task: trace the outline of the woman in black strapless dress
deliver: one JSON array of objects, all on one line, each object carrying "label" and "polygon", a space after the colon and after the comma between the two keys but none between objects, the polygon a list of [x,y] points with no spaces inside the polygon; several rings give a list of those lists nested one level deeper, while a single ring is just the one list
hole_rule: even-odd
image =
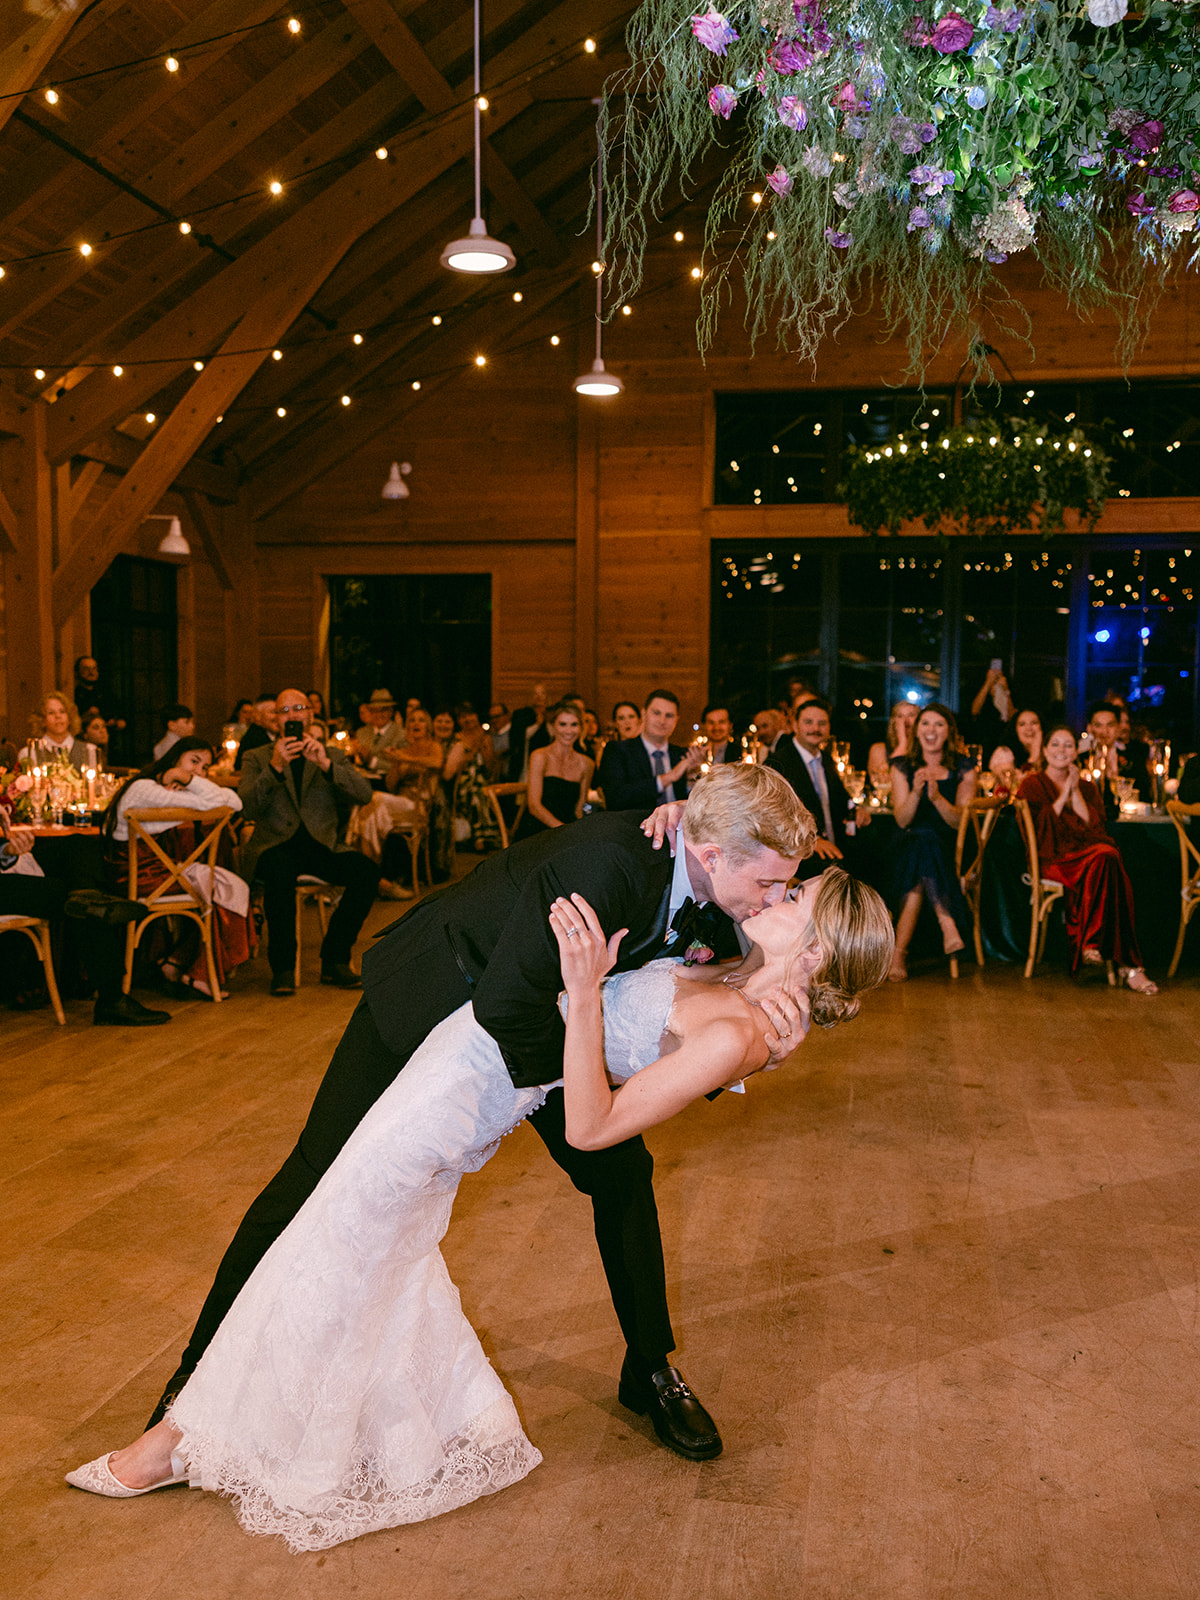
[{"label": "woman in black strapless dress", "polygon": [[559,827],[578,819],[582,814],[595,764],[574,747],[582,729],[576,706],[563,702],[547,713],[547,726],[551,736],[551,744],[536,750],[531,755],[526,810],[517,827],[513,840],[525,839],[545,829]]}]

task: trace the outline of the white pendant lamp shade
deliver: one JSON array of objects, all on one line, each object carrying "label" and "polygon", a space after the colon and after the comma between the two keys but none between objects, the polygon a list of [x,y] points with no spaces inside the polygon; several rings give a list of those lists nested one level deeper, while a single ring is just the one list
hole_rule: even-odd
[{"label": "white pendant lamp shade", "polygon": [[483,218],[476,214],[470,225],[468,236],[453,241],[445,247],[440,259],[442,265],[455,271],[477,274],[487,274],[507,271],[515,265],[515,255],[507,243],[488,236]]},{"label": "white pendant lamp shade", "polygon": [[480,0],[474,0],[474,94],[473,107],[474,129],[474,214],[467,237],[454,240],[442,251],[440,261],[443,266],[459,272],[481,275],[500,273],[511,269],[515,264],[515,255],[508,245],[489,236],[482,214],[481,153],[481,95]]},{"label": "white pendant lamp shade", "polygon": [[157,547],[159,554],[184,557],[190,555],[190,547],[182,529],[180,518],[176,515],[165,514],[152,514],[144,520],[159,520],[168,521],[169,525],[168,529]]},{"label": "white pendant lamp shade", "polygon": [[390,467],[389,476],[382,489],[380,497],[390,501],[401,500],[410,496],[410,490],[402,475],[411,473],[411,466],[409,462],[399,463],[393,462]]},{"label": "white pendant lamp shade", "polygon": [[624,392],[624,382],[614,374],[608,372],[601,357],[597,355],[590,371],[576,378],[573,386],[576,393],[597,397],[608,397]]},{"label": "white pendant lamp shade", "polygon": [[598,111],[597,122],[596,222],[596,266],[595,356],[590,370],[582,374],[574,380],[573,387],[577,394],[599,398],[608,398],[623,393],[624,385],[620,378],[606,370],[602,355],[603,297],[604,258],[603,253],[603,187],[604,155],[601,118]]}]

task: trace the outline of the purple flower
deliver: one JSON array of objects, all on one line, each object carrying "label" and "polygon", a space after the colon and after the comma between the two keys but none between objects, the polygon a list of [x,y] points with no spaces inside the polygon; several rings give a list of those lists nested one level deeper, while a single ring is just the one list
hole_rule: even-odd
[{"label": "purple flower", "polygon": [[923,123],[917,125],[915,130],[922,144],[927,144],[932,142],[937,136],[938,131],[936,125],[931,123]]},{"label": "purple flower", "polygon": [[862,139],[866,134],[868,125],[865,119],[855,116],[849,116],[844,119],[843,130],[847,137],[854,139]]},{"label": "purple flower", "polygon": [[1147,177],[1161,177],[1172,178],[1180,176],[1182,169],[1177,165],[1167,166],[1152,167],[1147,169]]},{"label": "purple flower", "polygon": [[711,4],[708,13],[701,15],[695,15],[691,18],[693,34],[702,45],[713,53],[722,56],[726,54],[727,45],[739,39],[739,36],[726,19]]},{"label": "purple flower", "polygon": [[897,144],[902,152],[909,155],[917,153],[920,148],[920,139],[917,131],[905,117],[897,115],[890,122],[888,132],[892,141]]},{"label": "purple flower", "polygon": [[1129,196],[1126,203],[1128,211],[1135,216],[1141,217],[1153,215],[1154,209],[1153,203],[1147,199],[1144,193],[1139,192]]},{"label": "purple flower", "polygon": [[732,110],[738,105],[738,96],[732,88],[724,84],[718,84],[711,89],[708,96],[708,104],[713,113],[727,120],[731,117]]},{"label": "purple flower", "polygon": [[773,172],[769,174],[766,180],[767,185],[778,195],[782,196],[791,192],[793,185],[793,178],[782,165],[777,165]]},{"label": "purple flower", "polygon": [[1170,196],[1168,202],[1168,209],[1171,213],[1178,214],[1195,213],[1200,211],[1200,196],[1197,192],[1190,189],[1183,189]]},{"label": "purple flower", "polygon": [[931,36],[923,16],[917,13],[910,19],[904,34],[905,42],[916,47],[925,47],[931,42]]},{"label": "purple flower", "polygon": [[767,55],[768,64],[780,75],[790,75],[811,65],[813,57],[796,39],[777,39]]},{"label": "purple flower", "polygon": [[988,248],[984,252],[984,259],[991,264],[1002,264],[1008,260],[1008,253]]},{"label": "purple flower", "polygon": [[922,164],[910,170],[908,175],[911,182],[923,187],[925,195],[939,196],[943,188],[954,186],[955,176],[953,172],[938,169],[932,165]]},{"label": "purple flower", "polygon": [[928,211],[923,207],[918,206],[911,208],[907,225],[907,231],[911,232],[915,230],[928,228],[931,224],[931,218]]},{"label": "purple flower", "polygon": [[1141,153],[1151,153],[1159,149],[1165,129],[1163,122],[1155,119],[1149,119],[1138,123],[1130,129],[1127,136],[1130,144]]},{"label": "purple flower", "polygon": [[987,28],[1013,34],[1019,28],[1022,19],[1020,11],[1013,9],[1001,11],[990,3],[985,14],[984,23]]},{"label": "purple flower", "polygon": [[957,12],[947,12],[938,20],[929,41],[935,51],[944,55],[967,49],[973,38],[974,30],[971,24]]},{"label": "purple flower", "polygon": [[802,101],[794,95],[788,95],[781,98],[777,108],[779,120],[786,126],[801,132],[807,125],[807,111]]},{"label": "purple flower", "polygon": [[857,91],[852,82],[846,80],[831,98],[830,103],[835,109],[852,113],[856,111],[858,106],[858,98]]},{"label": "purple flower", "polygon": [[838,231],[828,226],[824,231],[824,237],[834,247],[840,249],[847,249],[854,244],[854,235]]}]

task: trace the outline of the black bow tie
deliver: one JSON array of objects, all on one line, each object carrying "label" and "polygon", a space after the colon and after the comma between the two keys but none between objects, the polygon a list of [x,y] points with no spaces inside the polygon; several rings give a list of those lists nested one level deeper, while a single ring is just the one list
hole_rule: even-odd
[{"label": "black bow tie", "polygon": [[719,935],[726,923],[725,915],[715,903],[709,902],[698,905],[692,897],[686,897],[671,920],[671,936],[666,943],[662,954],[679,955],[694,942],[717,950]]}]

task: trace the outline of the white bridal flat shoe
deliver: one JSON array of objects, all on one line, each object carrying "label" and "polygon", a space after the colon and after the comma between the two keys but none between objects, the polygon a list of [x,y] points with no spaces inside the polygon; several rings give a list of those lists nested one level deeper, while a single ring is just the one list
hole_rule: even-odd
[{"label": "white bridal flat shoe", "polygon": [[115,1452],[111,1452],[65,1475],[65,1481],[76,1488],[111,1498],[131,1498],[188,1481],[188,1469],[182,1459],[173,1451],[171,1457],[172,1476],[142,1488],[130,1488],[119,1481],[112,1472],[108,1463]]}]

